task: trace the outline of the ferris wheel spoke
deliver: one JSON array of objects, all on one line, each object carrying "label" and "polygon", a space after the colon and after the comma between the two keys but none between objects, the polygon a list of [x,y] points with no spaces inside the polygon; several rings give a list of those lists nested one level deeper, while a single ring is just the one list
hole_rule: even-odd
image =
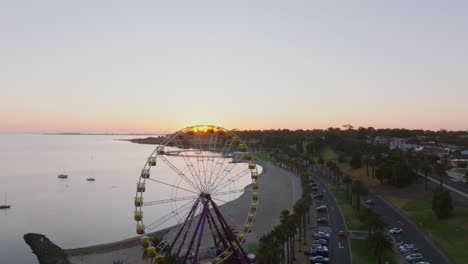
[{"label": "ferris wheel spoke", "polygon": [[200,194],[196,192],[192,190],[191,190],[181,187],[177,186],[172,184],[166,183],[165,182],[150,178],[147,178],[147,180],[159,183],[165,185],[176,188],[182,190],[192,193],[199,195],[197,194]]},{"label": "ferris wheel spoke", "polygon": [[[235,158],[234,154],[232,154],[232,163],[225,165],[227,158],[224,158],[220,164],[219,168],[215,175],[213,182],[210,185],[210,190],[218,182],[220,178],[224,179],[224,178],[225,176],[229,174],[232,169],[237,165],[237,162],[234,160]],[[227,157],[227,156],[231,151],[232,146],[233,146],[232,142],[234,141],[230,140],[226,141],[226,142],[228,146],[226,150],[225,148],[225,154],[223,151],[222,156]],[[221,172],[225,171],[224,172],[224,177],[223,177],[220,177]]]},{"label": "ferris wheel spoke", "polygon": [[239,193],[244,191],[244,189],[239,189],[238,190],[234,190],[219,192],[209,194],[212,196],[224,195],[229,194]]},{"label": "ferris wheel spoke", "polygon": [[181,177],[190,185],[195,189],[196,189],[201,192],[203,190],[198,185],[193,182],[182,172],[166,158],[163,156],[161,156],[161,159],[175,172]]},{"label": "ferris wheel spoke", "polygon": [[[210,191],[214,191],[212,189],[214,188],[222,182],[224,181],[224,180],[231,172],[237,164],[238,163],[232,163],[224,166],[221,166],[216,175],[213,182],[210,185]],[[220,173],[223,172],[223,174]]]},{"label": "ferris wheel spoke", "polygon": [[185,146],[183,145],[183,141],[179,140],[176,136],[175,142],[178,148],[182,149],[181,150],[179,153],[183,158],[189,171],[192,176],[193,181],[197,181],[197,178],[200,185],[201,186],[202,184],[201,179],[197,172],[193,163],[191,159],[189,153],[188,155]]},{"label": "ferris wheel spoke", "polygon": [[158,227],[165,223],[174,218],[174,216],[179,215],[184,211],[188,209],[195,201],[196,203],[196,199],[192,200],[187,203],[169,213],[165,215],[148,225],[147,226],[145,231],[147,232],[153,230]]},{"label": "ferris wheel spoke", "polygon": [[[193,143],[196,149],[197,147],[197,142],[198,140],[198,145],[199,153],[195,152],[197,168],[198,170],[198,175],[200,176],[200,180],[204,182],[205,184],[206,182],[206,173],[204,170],[204,152],[203,145],[200,138],[200,133],[196,133],[193,138]],[[204,179],[205,180],[201,180],[202,176]],[[205,186],[203,183],[203,188],[205,188]],[[200,167],[203,166],[203,168]]]},{"label": "ferris wheel spoke", "polygon": [[[228,143],[227,139],[224,143],[224,145],[220,153],[220,154],[216,160],[213,160],[212,165],[209,181],[210,186],[208,187],[211,188],[212,178],[217,170],[218,164],[221,168],[222,167],[226,158],[225,159],[224,153],[223,155],[225,149],[228,144]],[[220,160],[224,161],[221,164]]]},{"label": "ferris wheel spoke", "polygon": [[200,196],[196,195],[198,196],[193,196],[179,197],[171,199],[167,199],[159,200],[145,202],[144,201],[143,206],[148,206],[162,204],[172,202],[176,202],[180,201],[191,200],[195,199]]},{"label": "ferris wheel spoke", "polygon": [[248,169],[246,169],[236,174],[231,177],[229,177],[225,180],[220,182],[219,183],[212,192],[216,192],[223,189],[247,174],[248,171],[251,171]]}]

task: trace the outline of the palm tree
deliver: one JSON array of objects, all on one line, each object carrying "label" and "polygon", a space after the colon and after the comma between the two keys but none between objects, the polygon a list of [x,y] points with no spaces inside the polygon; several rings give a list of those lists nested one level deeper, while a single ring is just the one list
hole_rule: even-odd
[{"label": "palm tree", "polygon": [[377,256],[378,262],[378,264],[382,264],[382,256],[385,250],[388,250],[392,248],[392,244],[387,236],[381,231],[377,231],[369,235],[368,240],[369,245],[373,250],[374,255]]},{"label": "palm tree", "polygon": [[372,178],[375,178],[375,168],[378,164],[377,159],[375,158],[371,158],[369,161],[369,165],[371,166],[372,172],[371,171]]},{"label": "palm tree", "polygon": [[318,164],[320,165],[320,173],[322,177],[323,175],[323,166],[325,162],[323,158],[321,156],[318,160]]},{"label": "palm tree", "polygon": [[297,220],[295,215],[293,215],[287,218],[286,227],[287,233],[289,237],[290,243],[289,241],[290,247],[290,251],[289,249],[290,255],[290,262],[288,263],[292,263],[295,259],[295,236],[297,233]]},{"label": "palm tree", "polygon": [[349,195],[349,187],[352,182],[352,178],[350,176],[346,175],[343,178],[343,182],[346,186],[346,199],[348,199]]},{"label": "palm tree", "polygon": [[290,258],[290,251],[289,253],[290,247],[290,237],[289,232],[287,227],[287,223],[289,216],[289,210],[284,210],[281,212],[280,221],[281,225],[284,227],[284,231],[286,235],[286,251],[285,255],[287,263],[291,263],[289,262]]},{"label": "palm tree", "polygon": [[443,189],[443,178],[447,176],[446,167],[445,165],[441,163],[437,163],[434,167],[434,170],[435,174],[439,176],[440,180],[440,188]]},{"label": "palm tree", "polygon": [[386,224],[383,216],[379,213],[373,210],[372,209],[372,213],[370,216],[367,220],[367,221],[369,228],[369,233],[375,232],[382,231],[386,228]]},{"label": "palm tree", "polygon": [[352,183],[351,187],[351,191],[354,196],[355,194],[357,207],[358,216],[360,213],[360,197],[367,194],[368,193],[368,189],[365,183],[360,180],[356,180]]},{"label": "palm tree", "polygon": [[337,184],[340,184],[341,179],[343,171],[342,173],[342,171],[340,167],[336,166],[335,169],[335,173],[337,180]]},{"label": "palm tree", "polygon": [[426,159],[422,164],[421,169],[424,175],[425,187],[425,191],[427,191],[428,179],[428,174],[431,170],[431,168],[430,164]]},{"label": "palm tree", "polygon": [[335,163],[333,161],[329,160],[326,162],[326,166],[328,167],[329,171],[329,176],[332,177],[332,172],[333,168],[335,165]]},{"label": "palm tree", "polygon": [[314,158],[310,157],[309,161],[309,165],[314,166],[315,164],[316,163]]}]

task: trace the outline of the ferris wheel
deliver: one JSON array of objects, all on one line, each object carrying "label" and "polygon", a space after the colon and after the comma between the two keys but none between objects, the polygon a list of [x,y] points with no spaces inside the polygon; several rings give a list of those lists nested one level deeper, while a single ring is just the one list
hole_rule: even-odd
[{"label": "ferris wheel", "polygon": [[[140,235],[140,243],[143,248],[148,262],[160,264],[167,263],[249,263],[246,252],[243,247],[247,234],[251,231],[257,212],[259,196],[259,187],[258,182],[259,170],[246,144],[233,132],[221,127],[210,125],[198,125],[184,128],[165,138],[155,149],[148,158],[141,172],[134,201],[135,209],[136,232]],[[234,204],[240,195],[249,200],[240,211],[238,204],[235,210],[230,211],[229,204]],[[156,234],[159,240],[151,239]],[[230,217],[236,211],[236,217]]]}]

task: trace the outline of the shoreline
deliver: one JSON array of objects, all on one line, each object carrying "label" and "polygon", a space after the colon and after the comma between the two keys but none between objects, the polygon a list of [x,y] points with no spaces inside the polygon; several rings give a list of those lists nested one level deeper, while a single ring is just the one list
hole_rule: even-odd
[{"label": "shoreline", "polygon": [[[64,249],[63,250],[69,257],[73,257],[82,255],[97,254],[106,253],[115,251],[122,250],[137,246],[140,247],[139,240],[140,236],[137,236],[130,238],[113,242],[112,242],[76,248]],[[251,184],[249,184],[244,187],[243,193],[236,199],[228,202],[220,206],[220,210],[223,211],[223,208],[226,207],[239,200],[246,195]],[[175,226],[171,226],[148,234],[149,236],[156,235],[161,235],[163,236]],[[267,170],[262,162],[256,163],[262,167],[262,171],[259,176],[260,179],[265,174]]]},{"label": "shoreline", "polygon": [[[291,210],[294,203],[300,196],[295,197],[288,195],[277,195],[280,193],[288,193],[301,192],[300,184],[296,176],[289,172],[280,168],[269,162],[262,161],[257,163],[263,168],[259,180],[260,190],[259,195],[261,196],[256,219],[251,232],[246,235],[245,247],[250,244],[257,243],[259,238],[264,234],[272,230],[275,225],[279,224],[279,220],[280,212],[284,209]],[[71,263],[76,264],[82,263],[91,264],[110,263],[115,260],[121,260],[127,263],[145,263],[142,259],[142,249],[139,243],[139,236],[109,243],[71,249],[64,249],[65,253],[69,256]],[[234,225],[238,227],[243,224],[248,211],[248,207],[251,201],[251,194],[252,190],[248,188],[250,184],[244,188],[244,192],[236,199],[228,202],[219,207],[225,217]],[[151,233],[168,231],[171,227]]]}]

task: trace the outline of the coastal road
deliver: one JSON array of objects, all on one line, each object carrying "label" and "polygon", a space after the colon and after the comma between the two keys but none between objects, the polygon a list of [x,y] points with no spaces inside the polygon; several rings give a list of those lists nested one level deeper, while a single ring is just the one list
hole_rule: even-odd
[{"label": "coastal road", "polygon": [[[447,177],[443,179],[443,182],[444,188],[450,189],[449,190],[459,194],[466,198],[468,198],[468,189],[464,186],[464,182],[460,181],[454,181],[451,177]],[[438,184],[440,183],[440,181],[439,177],[432,175],[428,175],[428,180],[434,182]],[[418,172],[418,175],[424,178],[424,174]]]},{"label": "coastal road", "polygon": [[[318,192],[314,192],[314,194],[323,193],[324,196],[322,200],[315,200],[316,206],[325,205],[327,206],[327,213],[317,212],[317,218],[328,218],[329,222],[330,241],[329,243],[330,263],[349,264],[351,263],[351,259],[348,235],[344,220],[339,207],[336,201],[332,195],[329,191],[328,186],[317,176],[313,175],[312,178],[317,184],[320,191]],[[337,235],[339,231],[345,231],[346,233],[345,238],[341,238]],[[323,225],[319,225],[319,229],[323,229]]]},{"label": "coastal road", "polygon": [[414,244],[427,261],[433,264],[445,264],[452,263],[433,243],[427,240],[425,235],[407,218],[396,208],[394,207],[378,195],[374,193],[369,193],[367,197],[363,197],[363,201],[370,199],[374,200],[376,204],[371,207],[384,216],[388,227],[388,229],[395,227],[399,227],[403,229],[403,233],[393,235],[396,242],[404,241],[405,242]]}]

